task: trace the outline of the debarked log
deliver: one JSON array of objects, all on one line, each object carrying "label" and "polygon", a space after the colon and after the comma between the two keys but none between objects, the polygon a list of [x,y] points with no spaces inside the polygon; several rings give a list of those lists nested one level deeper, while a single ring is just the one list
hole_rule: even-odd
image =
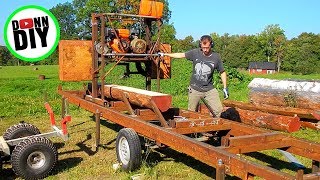
[{"label": "debarked log", "polygon": [[[298,131],[299,130],[301,125],[299,116],[288,116],[272,114],[259,111],[246,110],[238,108],[230,107],[225,107],[223,112],[221,114],[221,118],[229,119],[235,121],[244,123],[250,125],[276,130],[290,132]],[[209,112],[204,104],[201,104],[199,109],[200,113],[204,114],[208,114],[211,112]]]},{"label": "debarked log", "polygon": [[[223,112],[221,116],[230,115],[231,113],[232,117],[234,117],[238,114],[240,121],[243,123],[251,125],[258,127],[261,127],[276,130],[290,132],[294,132],[299,130],[301,125],[299,116],[294,115],[296,116],[288,116],[272,114],[259,111],[243,110],[245,109],[235,108],[228,108]],[[227,117],[222,117],[227,119],[229,118]]]},{"label": "debarked log", "polygon": [[120,100],[123,100],[124,97],[126,97],[130,103],[142,107],[146,107],[152,109],[153,107],[151,101],[155,102],[154,103],[161,112],[165,112],[166,111],[170,108],[172,103],[172,99],[171,95],[156,92],[139,89],[125,86],[113,85],[105,85],[104,91],[104,95],[109,98]]}]

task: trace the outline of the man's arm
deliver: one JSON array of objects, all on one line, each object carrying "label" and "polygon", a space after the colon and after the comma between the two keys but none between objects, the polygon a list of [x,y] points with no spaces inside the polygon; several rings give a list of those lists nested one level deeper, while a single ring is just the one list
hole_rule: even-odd
[{"label": "man's arm", "polygon": [[227,88],[227,75],[225,71],[221,73],[221,79],[223,84],[223,88]]},{"label": "man's arm", "polygon": [[168,56],[174,58],[185,58],[185,53],[164,53],[164,56]]},{"label": "man's arm", "polygon": [[227,86],[227,75],[225,71],[221,73],[221,78],[223,85],[223,87],[224,99],[228,99],[229,98],[229,94]]}]

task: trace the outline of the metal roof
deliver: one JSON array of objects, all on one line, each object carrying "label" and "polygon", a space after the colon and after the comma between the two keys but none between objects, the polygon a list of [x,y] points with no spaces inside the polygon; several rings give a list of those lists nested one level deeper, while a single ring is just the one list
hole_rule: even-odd
[{"label": "metal roof", "polygon": [[249,67],[247,68],[252,69],[263,69],[272,70],[276,70],[276,63],[274,62],[249,62]]}]

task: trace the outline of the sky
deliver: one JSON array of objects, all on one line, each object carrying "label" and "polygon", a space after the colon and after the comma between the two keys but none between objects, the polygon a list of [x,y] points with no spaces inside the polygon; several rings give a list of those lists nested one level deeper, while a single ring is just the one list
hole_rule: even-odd
[{"label": "sky", "polygon": [[[172,12],[170,21],[174,26],[176,30],[176,39],[183,39],[187,36],[191,35],[196,40],[205,34],[216,33],[220,35],[227,33],[231,35],[239,34],[254,35],[262,32],[267,25],[275,24],[279,24],[280,28],[284,30],[287,38],[290,39],[298,36],[303,32],[311,32],[316,34],[320,34],[320,25],[319,21],[320,17],[320,0],[218,0],[169,0],[169,8]],[[4,39],[3,31],[6,20],[13,11],[21,6],[30,5],[38,5],[43,7],[49,9],[60,3],[69,2],[73,0],[1,0],[0,5],[0,45],[4,45]]]}]

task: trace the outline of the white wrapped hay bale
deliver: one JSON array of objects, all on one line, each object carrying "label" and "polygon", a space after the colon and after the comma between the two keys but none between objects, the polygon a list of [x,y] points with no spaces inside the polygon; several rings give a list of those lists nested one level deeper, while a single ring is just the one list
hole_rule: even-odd
[{"label": "white wrapped hay bale", "polygon": [[320,81],[294,80],[276,80],[261,78],[254,78],[248,86],[250,90],[249,96],[250,102],[257,105],[261,104],[277,106],[293,107],[320,110]]}]

